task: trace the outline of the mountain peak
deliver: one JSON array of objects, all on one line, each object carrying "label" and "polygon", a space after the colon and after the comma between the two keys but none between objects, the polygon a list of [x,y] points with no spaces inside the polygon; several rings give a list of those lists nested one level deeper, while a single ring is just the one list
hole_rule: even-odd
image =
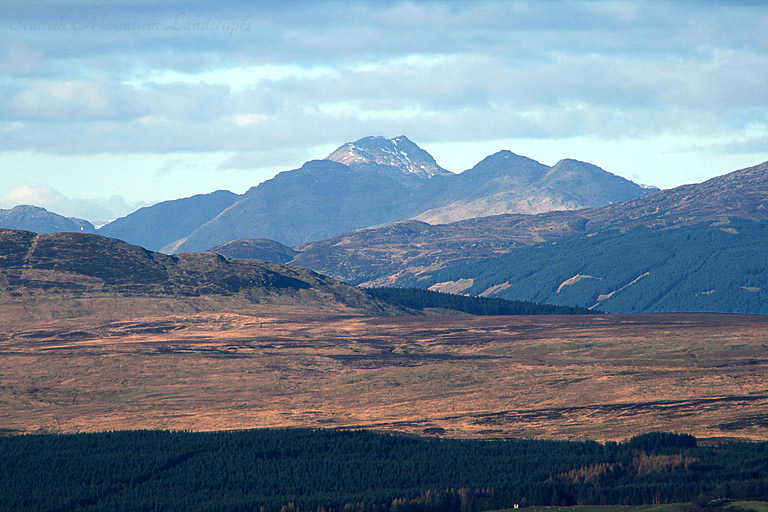
[{"label": "mountain peak", "polygon": [[484,176],[486,180],[490,176],[502,177],[501,176],[511,177],[524,183],[533,183],[542,177],[549,168],[538,162],[530,158],[516,154],[508,150],[502,150],[486,157],[472,168],[462,174],[469,176]]},{"label": "mountain peak", "polygon": [[368,136],[353,142],[347,142],[330,154],[327,159],[354,167],[359,165],[374,164],[384,165],[396,168],[405,173],[423,178],[430,178],[436,175],[447,175],[452,174],[438,165],[432,156],[405,136],[401,135],[390,139],[380,136]]}]

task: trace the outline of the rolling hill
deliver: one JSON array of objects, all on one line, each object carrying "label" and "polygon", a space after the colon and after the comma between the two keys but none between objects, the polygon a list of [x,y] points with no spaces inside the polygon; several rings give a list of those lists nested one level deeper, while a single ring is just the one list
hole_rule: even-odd
[{"label": "rolling hill", "polygon": [[172,256],[150,251],[118,240],[91,234],[65,233],[40,234],[24,231],[1,229],[0,234],[0,305],[14,307],[24,311],[22,315],[79,316],[95,313],[118,314],[121,307],[138,307],[137,315],[176,309],[189,310],[201,309],[226,311],[255,304],[292,305],[324,310],[359,310],[371,314],[403,313],[402,309],[375,299],[362,290],[304,269],[252,260],[228,260],[214,253],[188,253]]}]

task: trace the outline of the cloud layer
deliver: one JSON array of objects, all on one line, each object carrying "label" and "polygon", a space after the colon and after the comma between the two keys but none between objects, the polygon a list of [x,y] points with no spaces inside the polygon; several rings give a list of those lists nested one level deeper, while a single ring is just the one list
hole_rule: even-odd
[{"label": "cloud layer", "polygon": [[768,132],[768,8],[758,2],[631,1],[627,2],[557,1],[298,2],[171,3],[121,2],[108,7],[85,1],[13,3],[0,14],[0,136],[5,151],[34,151],[58,154],[99,153],[233,152],[222,168],[278,165],[283,155],[306,154],[310,147],[337,144],[371,134],[405,134],[421,144],[516,139],[560,140],[575,137],[614,140],[664,136],[723,139],[723,147],[764,139]]}]

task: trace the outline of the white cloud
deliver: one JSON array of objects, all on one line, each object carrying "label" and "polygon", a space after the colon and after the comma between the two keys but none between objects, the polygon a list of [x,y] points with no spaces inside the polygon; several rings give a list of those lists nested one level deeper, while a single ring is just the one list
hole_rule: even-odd
[{"label": "white cloud", "polygon": [[[211,169],[226,172],[295,162],[293,155],[316,157],[311,148],[336,145],[370,134],[405,134],[421,144],[517,139],[557,142],[579,138],[617,144],[628,138],[651,141],[658,137],[737,140],[748,127],[761,133],[768,131],[768,38],[768,8],[759,3],[670,1],[596,2],[571,1],[399,2],[342,1],[323,3],[120,3],[116,7],[75,0],[40,4],[11,3],[0,15],[0,38],[8,42],[0,52],[0,138],[6,151],[45,152],[62,156],[110,154],[231,153]],[[163,186],[190,166],[188,156],[158,169]],[[141,186],[148,189],[162,183],[149,181]]]}]

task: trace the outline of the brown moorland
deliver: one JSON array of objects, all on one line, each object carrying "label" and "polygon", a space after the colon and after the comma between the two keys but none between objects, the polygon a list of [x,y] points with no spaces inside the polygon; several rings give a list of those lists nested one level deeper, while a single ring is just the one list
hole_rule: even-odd
[{"label": "brown moorland", "polygon": [[448,316],[365,316],[296,305],[232,304],[227,313],[219,311],[148,298],[112,298],[83,301],[79,304],[92,313],[76,318],[20,318],[22,305],[0,307],[0,429],[5,433],[100,431],[122,429],[173,429],[206,430],[278,427],[368,428],[384,431],[480,438],[501,437],[614,440],[656,430],[690,433],[703,438],[768,439],[768,357],[768,318],[751,316],[692,314],[505,317]]}]

